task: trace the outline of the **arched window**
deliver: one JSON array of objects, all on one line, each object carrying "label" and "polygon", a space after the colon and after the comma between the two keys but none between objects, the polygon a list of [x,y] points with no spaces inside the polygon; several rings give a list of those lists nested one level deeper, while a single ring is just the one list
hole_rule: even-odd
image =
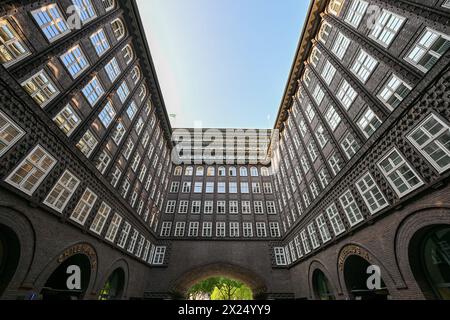
[{"label": "arched window", "polygon": [[247,167],[240,167],[240,175],[241,177],[245,177],[248,176],[248,172]]},{"label": "arched window", "polygon": [[215,176],[215,167],[210,166],[209,168],[208,166],[207,172],[207,176]]},{"label": "arched window", "polygon": [[250,170],[251,174],[251,176],[255,177],[259,175],[258,173],[258,169],[256,167],[252,167]]},{"label": "arched window", "polygon": [[117,40],[118,40],[122,39],[125,35],[125,28],[123,23],[121,19],[117,19],[113,21],[112,20],[111,25],[112,29],[115,36]]},{"label": "arched window", "polygon": [[331,0],[328,7],[328,11],[336,16],[339,16],[341,10],[343,5],[344,0]]},{"label": "arched window", "polygon": [[203,176],[204,174],[204,168],[202,167],[197,167],[196,170],[196,176]]},{"label": "arched window", "polygon": [[134,54],[132,49],[130,45],[126,45],[122,50],[123,56],[127,64],[131,63],[132,59],[133,61]]},{"label": "arched window", "polygon": [[269,169],[266,167],[262,167],[261,170],[261,175],[264,176],[269,176]]},{"label": "arched window", "polygon": [[131,75],[133,82],[136,84],[139,80],[141,76],[140,68],[137,66],[135,66],[132,70]]},{"label": "arched window", "polygon": [[145,99],[147,92],[147,90],[145,84],[142,84],[140,87],[139,95],[140,101],[143,101]]},{"label": "arched window", "polygon": [[328,280],[325,275],[322,271],[318,269],[314,271],[313,276],[313,280],[314,292],[316,296],[317,299],[322,300],[335,300],[335,298],[332,291]]},{"label": "arched window", "polygon": [[181,166],[177,166],[176,168],[175,166],[174,175],[177,176],[181,176],[182,172],[182,168]]},{"label": "arched window", "polygon": [[113,9],[114,9],[115,5],[115,0],[102,0],[102,3],[106,11],[107,12]]},{"label": "arched window", "polygon": [[237,172],[235,167],[230,167],[229,170],[229,176],[232,176],[233,177],[237,175]]},{"label": "arched window", "polygon": [[189,166],[187,167],[186,167],[185,171],[185,175],[188,176],[192,176],[193,174],[193,167]]},{"label": "arched window", "polygon": [[226,171],[224,167],[219,167],[218,170],[218,175],[221,176],[226,176]]}]

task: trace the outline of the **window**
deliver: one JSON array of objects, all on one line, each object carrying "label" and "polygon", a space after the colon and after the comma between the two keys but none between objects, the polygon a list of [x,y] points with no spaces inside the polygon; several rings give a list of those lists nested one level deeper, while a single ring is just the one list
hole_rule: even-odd
[{"label": "window", "polygon": [[176,222],[174,236],[177,237],[183,237],[185,233],[185,222]]},{"label": "window", "polygon": [[80,182],[70,171],[66,170],[58,181],[52,189],[44,201],[44,204],[59,212],[62,212],[77,188]]},{"label": "window", "polygon": [[122,172],[117,166],[112,174],[111,185],[114,187],[116,187],[119,180],[122,174]]},{"label": "window", "polygon": [[161,265],[164,263],[166,247],[164,246],[157,246],[155,250],[155,253],[153,259],[153,264],[156,265]]},{"label": "window", "polygon": [[253,182],[252,185],[252,193],[256,193],[257,194],[261,193],[260,183],[258,182]]},{"label": "window", "polygon": [[165,237],[169,237],[171,232],[172,222],[168,222],[166,221],[162,223],[161,231],[160,236]]},{"label": "window", "polygon": [[77,7],[77,11],[83,24],[85,24],[96,17],[96,14],[93,6],[91,2],[91,0],[72,0],[73,4]]},{"label": "window", "polygon": [[99,57],[103,55],[110,47],[108,40],[105,33],[103,29],[101,29],[96,32],[90,36],[90,38],[91,42],[95,49],[97,54]]},{"label": "window", "polygon": [[301,162],[302,167],[306,175],[309,172],[310,168],[309,164],[305,156],[302,156],[300,160]]},{"label": "window", "polygon": [[315,46],[312,50],[310,57],[310,61],[313,66],[316,67],[319,62],[322,55],[322,54],[318,48],[316,47]]},{"label": "window", "polygon": [[411,87],[395,75],[393,74],[385,84],[378,95],[378,98],[391,110],[395,109],[403,100],[409,93],[411,91]]},{"label": "window", "polygon": [[179,204],[178,213],[182,214],[186,214],[188,212],[189,202],[190,201],[185,200],[181,200]]},{"label": "window", "polygon": [[263,202],[261,201],[254,201],[254,210],[255,214],[262,214],[264,213]]},{"label": "window", "polygon": [[341,142],[341,146],[349,160],[356,154],[360,147],[358,143],[354,137],[352,133],[347,133],[344,138],[345,139]]},{"label": "window", "polygon": [[119,77],[119,76],[121,72],[120,68],[115,57],[113,57],[105,67],[108,77],[112,83],[113,82]]},{"label": "window", "polygon": [[131,253],[134,251],[135,247],[139,234],[139,232],[135,229],[133,229],[133,232],[128,246],[127,251]]},{"label": "window", "polygon": [[175,181],[171,183],[170,192],[171,193],[177,193],[179,192],[179,188],[180,184],[179,182],[175,182]]},{"label": "window", "polygon": [[361,21],[362,20],[368,6],[368,2],[360,0],[353,0],[353,1],[348,11],[346,16],[345,21],[351,25],[356,28],[358,28]]},{"label": "window", "polygon": [[259,176],[258,169],[255,167],[251,167],[250,172],[251,172],[251,176],[254,177],[255,177]]},{"label": "window", "polygon": [[322,22],[322,24],[318,34],[318,38],[322,43],[326,44],[327,41],[329,37],[329,35],[332,29],[332,26],[326,22]]},{"label": "window", "polygon": [[351,71],[364,83],[366,83],[368,79],[374,70],[378,63],[379,62],[365,51],[361,49],[358,56],[354,62],[351,68]]},{"label": "window", "polygon": [[315,112],[311,104],[312,103],[308,103],[305,110],[306,112],[306,116],[311,124],[315,117]]},{"label": "window", "polygon": [[207,214],[212,214],[213,212],[213,201],[207,200],[206,202],[205,200],[204,207],[204,213]]},{"label": "window", "polygon": [[325,118],[329,125],[333,132],[334,131],[335,131],[341,121],[341,117],[337,112],[334,106],[330,106],[327,111],[325,115]]},{"label": "window", "polygon": [[350,190],[347,190],[339,199],[350,225],[354,226],[363,220],[364,218]]},{"label": "window", "polygon": [[112,133],[112,138],[115,144],[118,146],[121,142],[123,138],[126,131],[125,127],[124,127],[122,122],[119,122],[117,125],[115,130],[113,134]]},{"label": "window", "polygon": [[8,117],[0,111],[0,156],[2,156],[16,143],[25,135],[25,132]]},{"label": "window", "polygon": [[141,161],[141,157],[139,153],[137,151],[136,153],[133,160],[131,167],[131,169],[134,171],[132,172],[136,172]]},{"label": "window", "polygon": [[193,174],[193,168],[189,166],[190,167],[186,167],[185,172],[185,176],[192,176]]},{"label": "window", "polygon": [[313,249],[315,249],[319,247],[320,245],[320,243],[313,223],[312,223],[307,226],[307,227],[311,242]]},{"label": "window", "polygon": [[70,31],[57,5],[58,4],[49,4],[31,12],[33,17],[37,23],[48,40],[52,42],[60,38],[66,34]]},{"label": "window", "polygon": [[191,237],[196,237],[198,236],[199,222],[190,222],[189,225],[188,236]]},{"label": "window", "polygon": [[175,212],[176,202],[175,200],[170,200],[168,201],[167,201],[165,213],[169,213],[167,214],[173,213]]},{"label": "window", "polygon": [[218,170],[218,175],[221,176],[226,176],[226,171],[224,167],[219,167]]},{"label": "window", "polygon": [[212,235],[212,223],[210,222],[203,222],[202,235],[204,237],[211,237]]},{"label": "window", "polygon": [[334,233],[337,236],[344,232],[345,231],[345,227],[340,216],[337,208],[334,202],[331,206],[326,209],[326,211]]},{"label": "window", "polygon": [[201,210],[201,201],[192,201],[191,208],[191,213],[196,214],[200,214]]},{"label": "window", "polygon": [[182,167],[178,166],[176,168],[175,166],[174,172],[174,176],[181,176],[182,174]]},{"label": "window", "polygon": [[0,62],[6,67],[10,66],[24,58],[30,54],[30,52],[20,37],[6,18],[0,18]]},{"label": "window", "polygon": [[87,99],[91,106],[94,106],[100,99],[102,95],[103,97],[104,91],[104,90],[97,77],[94,77],[82,90],[83,93],[86,99]]},{"label": "window", "polygon": [[405,58],[409,62],[420,70],[426,72],[432,68],[437,62],[443,54],[447,51],[450,46],[450,38],[431,29],[427,28],[416,43],[410,52]]},{"label": "window", "polygon": [[131,73],[131,77],[134,83],[136,84],[139,80],[141,76],[141,74],[140,70],[138,66],[136,66],[132,69]]},{"label": "window", "polygon": [[356,184],[357,188],[364,200],[372,215],[389,205],[387,201],[378,186],[370,173],[366,173]]},{"label": "window", "polygon": [[266,224],[263,222],[256,222],[256,236],[260,238],[267,237],[267,235]]},{"label": "window", "polygon": [[105,127],[106,128],[110,127],[109,126],[112,122],[116,115],[116,112],[112,105],[111,101],[108,101],[107,103],[101,112],[100,111],[99,118],[100,120]]},{"label": "window", "polygon": [[323,70],[321,74],[322,77],[328,85],[330,85],[333,79],[336,72],[336,68],[327,60],[323,68]]},{"label": "window", "polygon": [[339,32],[333,46],[332,51],[339,60],[342,60],[349,46],[351,41],[345,36],[340,32]]},{"label": "window", "polygon": [[80,140],[77,145],[81,152],[83,152],[86,157],[88,157],[91,155],[98,143],[98,141],[91,132],[89,129],[83,136]]},{"label": "window", "polygon": [[[138,96],[139,96],[141,103],[144,100],[147,94],[147,89],[145,84],[143,84],[145,83],[141,84]],[[148,113],[147,114],[148,116]]]},{"label": "window", "polygon": [[124,248],[128,238],[130,230],[131,230],[131,226],[128,222],[124,222],[124,226],[122,228],[121,233],[118,240],[117,244],[120,248]]},{"label": "window", "polygon": [[312,162],[314,162],[317,158],[318,157],[316,149],[314,143],[311,141],[308,146],[308,151]]},{"label": "window", "polygon": [[315,133],[320,146],[323,149],[327,143],[328,141],[328,139],[325,134],[325,130],[322,125],[319,125],[317,128]]},{"label": "window", "polygon": [[240,176],[242,177],[246,177],[248,175],[248,171],[246,167],[240,167]]},{"label": "window", "polygon": [[450,126],[437,116],[433,114],[431,114],[407,136],[413,145],[420,151],[439,173],[442,173],[450,168]]},{"label": "window", "polygon": [[230,221],[229,226],[230,237],[239,237],[239,223],[237,222],[231,222]]},{"label": "window", "polygon": [[137,112],[137,106],[135,102],[133,100],[129,105],[126,112],[130,120],[134,120],[133,119]]},{"label": "window", "polygon": [[229,167],[229,176],[234,177],[237,175],[237,171],[235,167]]},{"label": "window", "polygon": [[243,222],[243,237],[253,237],[253,227],[252,223],[248,222]]},{"label": "window", "polygon": [[306,231],[307,230],[302,230],[300,233],[301,240],[303,245],[303,247],[305,254],[307,254],[311,252],[311,250],[307,236]]},{"label": "window", "polygon": [[112,20],[111,25],[112,29],[115,36],[117,40],[118,40],[122,39],[125,35],[125,28],[123,23],[121,19],[117,19],[113,21]]},{"label": "window", "polygon": [[226,183],[224,182],[218,182],[217,194],[218,193],[225,193],[226,191]]},{"label": "window", "polygon": [[197,167],[196,170],[196,176],[203,176],[204,174],[204,168],[202,167]]},{"label": "window", "polygon": [[[107,12],[113,9],[114,9],[115,5],[115,0],[102,0],[103,7],[104,7]],[[144,260],[146,260],[145,258]]]},{"label": "window", "polygon": [[320,105],[323,100],[323,99],[325,95],[324,91],[322,89],[318,83],[315,88],[312,96],[315,101],[316,101],[317,105]]},{"label": "window", "polygon": [[371,108],[367,108],[367,109],[358,121],[358,125],[367,138],[369,138],[378,128],[382,123],[378,116],[373,112]]},{"label": "window", "polygon": [[280,231],[278,222],[270,222],[269,225],[270,236],[274,238],[279,237],[280,237]]},{"label": "window", "polygon": [[104,202],[103,201],[91,225],[90,230],[97,234],[101,234],[102,231],[111,210],[111,207],[109,206]]},{"label": "window", "polygon": [[245,214],[250,214],[251,212],[251,206],[250,201],[242,201],[241,203],[242,213]]},{"label": "window", "polygon": [[226,235],[226,227],[225,222],[217,222],[216,225],[216,237],[225,237]]},{"label": "window", "polygon": [[214,193],[214,182],[208,182],[207,181],[206,186],[205,192],[208,193]]},{"label": "window", "polygon": [[209,168],[208,166],[207,172],[207,176],[215,176],[215,168],[210,166]]},{"label": "window", "polygon": [[134,57],[134,54],[132,49],[130,45],[126,45],[122,50],[123,56],[127,65],[130,64]]},{"label": "window", "polygon": [[319,178],[322,188],[325,189],[329,183],[329,177],[328,172],[326,168],[322,168],[319,172]]},{"label": "window", "polygon": [[115,239],[121,223],[122,222],[122,218],[119,214],[115,213],[113,217],[106,233],[105,239],[111,242],[114,242]]},{"label": "window", "polygon": [[217,213],[220,214],[225,214],[226,210],[226,202],[224,201],[217,201]]},{"label": "window", "polygon": [[238,190],[237,189],[237,183],[235,182],[229,182],[229,193],[231,193],[236,194]]},{"label": "window", "polygon": [[334,153],[329,159],[328,161],[333,173],[335,176],[339,173],[341,169],[340,160],[336,153]]},{"label": "window", "polygon": [[124,81],[123,81],[117,90],[117,93],[121,102],[124,103],[128,96],[130,92],[127,83]]},{"label": "window", "polygon": [[346,80],[343,80],[338,90],[337,97],[346,110],[348,110],[354,101],[357,95],[356,91],[354,90]]},{"label": "window", "polygon": [[331,236],[324,217],[323,214],[320,214],[316,219],[317,228],[318,228],[323,244],[324,243],[328,242],[331,238]]},{"label": "window", "polygon": [[74,79],[78,77],[81,73],[89,67],[89,64],[80,46],[76,45],[65,53],[60,58],[66,68]]},{"label": "window", "polygon": [[139,257],[141,256],[143,248],[145,241],[146,241],[144,236],[142,235],[140,235],[140,240],[139,240],[137,248],[135,253],[136,257],[140,258]]},{"label": "window", "polygon": [[68,105],[62,109],[56,116],[53,120],[60,129],[69,137],[82,121],[80,119],[73,109],[71,105]]},{"label": "window", "polygon": [[340,11],[342,8],[344,1],[345,0],[331,0],[328,6],[328,11],[334,15],[337,16],[339,16]]},{"label": "window", "polygon": [[14,187],[31,196],[33,193],[39,186],[55,165],[57,161],[44,149],[38,144],[5,180],[8,183]]},{"label": "window", "polygon": [[184,193],[190,193],[191,191],[191,182],[183,182],[182,191]]},{"label": "window", "polygon": [[398,32],[406,19],[387,10],[383,9],[380,16],[376,19],[375,24],[369,36],[370,37],[382,45],[382,46],[387,47],[391,44],[395,36]]},{"label": "window", "polygon": [[42,70],[24,82],[23,81],[22,86],[35,102],[39,104],[42,108],[46,105],[58,95],[59,91],[56,87],[51,79],[49,78],[44,70]]},{"label": "window", "polygon": [[404,158],[397,149],[394,149],[378,163],[379,168],[390,184],[394,189],[400,198],[422,186],[424,183],[421,178],[417,175],[410,165]]},{"label": "window", "polygon": [[103,174],[104,174],[111,160],[111,158],[105,149],[100,155],[97,161],[96,167],[102,175]]},{"label": "window", "polygon": [[315,181],[311,181],[310,183],[310,187],[311,193],[313,197],[313,199],[317,198],[319,194],[319,189]]},{"label": "window", "polygon": [[284,266],[288,264],[287,263],[284,248],[282,247],[274,247],[274,251],[275,261],[276,265],[280,266]]},{"label": "window", "polygon": [[272,189],[272,184],[269,182],[264,182],[263,185],[263,190],[265,194],[269,194],[273,192]]}]

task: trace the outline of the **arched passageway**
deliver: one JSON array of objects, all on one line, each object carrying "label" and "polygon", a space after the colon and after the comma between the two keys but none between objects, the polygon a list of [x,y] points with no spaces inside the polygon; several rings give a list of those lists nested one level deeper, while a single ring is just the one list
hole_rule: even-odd
[{"label": "arched passageway", "polygon": [[379,285],[374,288],[368,285],[368,281],[371,276],[377,277],[369,268],[372,265],[366,260],[360,256],[356,255],[350,255],[346,260],[344,264],[344,279],[350,299],[361,300],[385,300],[389,299],[389,292],[382,278],[382,274],[379,274]]},{"label": "arched passageway", "polygon": [[217,263],[204,266],[201,266],[194,268],[180,276],[173,286],[172,292],[176,298],[187,298],[187,293],[192,286],[199,282],[215,277],[224,277],[236,280],[242,282],[252,290],[254,300],[255,299],[264,299],[267,289],[265,282],[258,274],[248,269],[236,265],[223,263]]},{"label": "arched passageway", "polygon": [[117,300],[122,298],[124,292],[125,280],[125,274],[122,268],[117,268],[109,277],[100,291],[99,300]]},{"label": "arched passageway", "polygon": [[411,269],[415,279],[423,293],[427,299],[437,299],[450,300],[450,225],[442,225],[440,226],[432,226],[421,229],[415,234],[409,244],[409,258]]},{"label": "arched passageway", "polygon": [[320,270],[316,269],[313,274],[313,278],[312,280],[313,282],[314,298],[320,300],[335,300],[335,296],[333,292],[332,291],[331,286],[328,279],[324,273]]},{"label": "arched passageway", "polygon": [[20,255],[20,243],[16,234],[9,228],[3,225],[0,225],[0,298],[8,286],[14,275],[17,269],[19,261]]},{"label": "arched passageway", "polygon": [[52,272],[41,291],[42,299],[45,300],[76,300],[83,299],[90,282],[91,274],[91,264],[89,258],[83,254],[76,254],[65,260]]}]

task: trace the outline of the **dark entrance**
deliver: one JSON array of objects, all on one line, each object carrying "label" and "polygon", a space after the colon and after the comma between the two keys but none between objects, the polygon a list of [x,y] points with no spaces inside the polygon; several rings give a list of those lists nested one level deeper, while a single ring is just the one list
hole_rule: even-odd
[{"label": "dark entrance", "polygon": [[313,276],[313,286],[315,297],[316,299],[323,300],[335,300],[335,296],[332,292],[328,279],[322,271],[318,269],[314,271]]},{"label": "dark entrance", "polygon": [[2,296],[7,287],[9,283],[12,279],[17,269],[20,255],[20,244],[18,239],[15,233],[10,229],[5,226],[0,225],[0,297]]},{"label": "dark entrance", "polygon": [[[45,300],[76,300],[83,299],[85,293],[89,284],[91,273],[91,266],[89,258],[85,255],[81,254],[77,254],[64,261],[50,276],[41,292],[42,298]],[[67,283],[68,278],[70,277],[72,273],[68,273],[68,268],[71,266],[79,266],[81,273],[81,289],[69,289]]]},{"label": "dark entrance", "polygon": [[431,299],[437,299],[450,300],[450,226],[439,226],[441,227],[428,228],[417,233],[409,245],[410,259],[411,267],[414,275],[426,298]]},{"label": "dark entrance", "polygon": [[121,268],[117,268],[111,275],[106,282],[104,286],[100,292],[99,300],[117,300],[121,298],[123,294],[125,281],[125,276],[124,272]]},{"label": "dark entrance", "polygon": [[380,287],[375,289],[369,289],[367,283],[368,278],[373,274],[367,272],[370,263],[361,257],[356,255],[350,255],[346,260],[344,266],[344,277],[347,289],[350,295],[350,299],[361,300],[385,300],[389,299],[389,292],[383,280],[381,279]]}]

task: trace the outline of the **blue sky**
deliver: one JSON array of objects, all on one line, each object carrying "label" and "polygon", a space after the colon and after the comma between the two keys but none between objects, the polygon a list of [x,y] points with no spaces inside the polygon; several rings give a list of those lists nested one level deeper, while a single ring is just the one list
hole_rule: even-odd
[{"label": "blue sky", "polygon": [[171,118],[172,127],[194,127],[200,120],[203,127],[228,128],[272,128],[275,120],[290,70],[309,3],[308,0],[137,0],[165,101],[169,114],[175,114],[176,118]]}]

